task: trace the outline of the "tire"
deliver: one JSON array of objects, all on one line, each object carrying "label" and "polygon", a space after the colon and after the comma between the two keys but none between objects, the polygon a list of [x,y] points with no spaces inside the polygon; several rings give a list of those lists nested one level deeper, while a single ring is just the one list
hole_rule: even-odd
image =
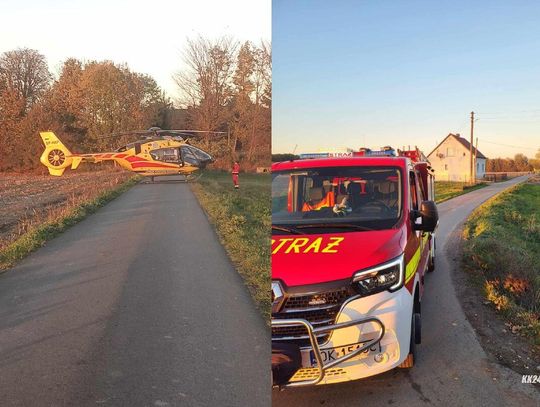
[{"label": "tire", "polygon": [[415,333],[415,344],[421,344],[421,314],[419,313],[414,313],[413,316],[413,321]]},{"label": "tire", "polygon": [[432,272],[435,270],[435,247],[436,249],[435,241],[435,237],[433,236],[432,235],[431,246],[429,254],[428,264],[427,271],[431,273]]},{"label": "tire", "polygon": [[421,340],[421,331],[417,332],[418,326],[421,330],[421,322],[420,313],[413,313],[411,320],[411,325],[410,346],[409,353],[406,358],[398,367],[405,369],[411,369],[414,365],[416,360],[417,352],[416,344],[419,344]]}]

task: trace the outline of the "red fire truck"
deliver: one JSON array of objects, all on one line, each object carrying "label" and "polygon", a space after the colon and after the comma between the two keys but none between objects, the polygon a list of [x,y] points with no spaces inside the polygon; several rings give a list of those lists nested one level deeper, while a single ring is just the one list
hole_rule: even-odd
[{"label": "red fire truck", "polygon": [[272,166],[272,360],[273,384],[280,387],[292,387],[340,382],[374,375],[398,367],[410,368],[414,364],[416,349],[421,340],[421,305],[425,272],[434,269],[434,232],[438,223],[437,209],[434,200],[433,171],[418,150],[402,152],[385,147],[382,151],[363,150],[347,158],[323,157],[277,163]]}]

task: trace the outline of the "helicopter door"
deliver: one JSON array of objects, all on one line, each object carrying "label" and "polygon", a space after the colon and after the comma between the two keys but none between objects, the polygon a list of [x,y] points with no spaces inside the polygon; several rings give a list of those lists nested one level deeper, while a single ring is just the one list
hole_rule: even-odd
[{"label": "helicopter door", "polygon": [[181,164],[179,148],[163,148],[161,149],[157,149],[150,152],[151,155],[154,160],[168,163]]}]

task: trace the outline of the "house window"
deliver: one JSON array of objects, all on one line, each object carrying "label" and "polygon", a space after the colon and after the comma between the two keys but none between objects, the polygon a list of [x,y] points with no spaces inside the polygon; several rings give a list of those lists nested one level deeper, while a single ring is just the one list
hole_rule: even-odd
[{"label": "house window", "polygon": [[444,166],[444,170],[447,171],[448,170],[448,166],[446,163]]},{"label": "house window", "polygon": [[454,149],[452,148],[447,148],[446,155],[448,157],[453,157],[455,153]]}]

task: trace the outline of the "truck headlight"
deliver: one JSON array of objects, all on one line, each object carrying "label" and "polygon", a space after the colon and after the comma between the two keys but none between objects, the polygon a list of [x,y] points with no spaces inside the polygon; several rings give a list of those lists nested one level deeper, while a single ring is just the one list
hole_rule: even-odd
[{"label": "truck headlight", "polygon": [[353,284],[361,294],[366,295],[374,294],[385,290],[394,291],[402,287],[404,283],[404,254],[390,261],[374,267],[355,273],[353,277]]}]

